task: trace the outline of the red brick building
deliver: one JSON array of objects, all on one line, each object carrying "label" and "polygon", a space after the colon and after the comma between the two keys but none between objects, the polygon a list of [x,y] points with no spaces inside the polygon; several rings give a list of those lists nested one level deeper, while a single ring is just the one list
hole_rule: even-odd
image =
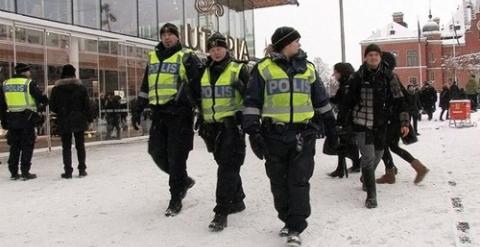
[{"label": "red brick building", "polygon": [[377,43],[383,50],[392,52],[397,58],[397,67],[395,71],[400,77],[401,81],[405,84],[413,83],[421,85],[427,81],[432,81],[435,88],[439,91],[443,84],[457,81],[460,87],[464,87],[472,73],[477,75],[477,81],[480,76],[480,65],[476,59],[480,56],[480,0],[473,1],[463,0],[452,19],[444,23],[438,18],[432,18],[431,13],[427,22],[418,30],[420,25],[416,23],[410,27],[403,20],[404,13],[398,12],[393,14],[393,21],[381,29],[376,31],[369,37],[361,42],[362,54],[366,46],[371,43]]}]

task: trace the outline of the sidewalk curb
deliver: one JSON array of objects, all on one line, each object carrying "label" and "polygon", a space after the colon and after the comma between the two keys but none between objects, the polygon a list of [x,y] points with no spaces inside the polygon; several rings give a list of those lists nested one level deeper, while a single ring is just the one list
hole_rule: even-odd
[{"label": "sidewalk curb", "polygon": [[[148,140],[149,136],[141,136],[139,137],[134,137],[117,140],[100,141],[85,143],[85,148],[99,146],[104,146],[116,144],[128,144]],[[63,147],[59,146],[51,147],[51,151],[47,148],[43,148],[37,149],[34,150],[34,154],[52,153],[57,151],[61,151]],[[0,159],[7,158],[8,158],[9,154],[9,152],[2,152],[4,153],[0,153]]]}]

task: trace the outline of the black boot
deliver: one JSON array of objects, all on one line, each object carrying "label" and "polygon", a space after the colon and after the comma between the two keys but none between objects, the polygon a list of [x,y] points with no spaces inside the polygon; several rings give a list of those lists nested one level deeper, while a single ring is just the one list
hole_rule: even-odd
[{"label": "black boot", "polygon": [[12,174],[10,178],[11,180],[15,181],[20,179],[20,175],[18,174]]},{"label": "black boot", "polygon": [[189,189],[193,187],[195,184],[195,180],[191,179],[193,178],[187,177],[184,190],[180,192],[180,195],[179,193],[181,199],[184,199],[185,198],[187,193]]},{"label": "black boot", "polygon": [[302,245],[302,240],[301,242],[300,234],[298,232],[294,232],[290,231],[287,237],[287,246],[290,247],[298,247]]},{"label": "black boot", "polygon": [[87,170],[80,170],[79,173],[79,177],[84,177],[88,175],[89,174],[85,171]]},{"label": "black boot", "polygon": [[343,160],[343,163],[339,157],[338,164],[336,170],[331,173],[327,174],[331,177],[334,178],[336,177],[343,178],[343,177],[345,174],[344,164],[345,160]]},{"label": "black boot", "polygon": [[234,214],[239,213],[245,210],[246,208],[245,204],[242,200],[241,202],[233,203],[230,209],[230,214]]},{"label": "black boot", "polygon": [[365,206],[370,209],[372,208],[376,208],[377,206],[376,193],[376,185],[374,169],[368,169],[362,168],[362,173],[364,182],[364,186],[366,190],[367,194],[367,198],[365,202]]},{"label": "black boot", "polygon": [[182,208],[182,203],[181,199],[178,199],[174,198],[176,199],[171,199],[168,207],[165,213],[165,216],[169,217],[173,217],[179,214]]},{"label": "black boot", "polygon": [[209,227],[210,231],[214,232],[218,232],[223,231],[224,228],[227,227],[227,216],[226,214],[222,214],[216,213],[218,214],[215,214],[214,218],[209,225]]},{"label": "black boot", "polygon": [[37,177],[37,175],[36,174],[28,173],[24,173],[26,174],[22,174],[21,176],[24,181],[34,179],[38,178]]},{"label": "black boot", "polygon": [[70,179],[72,178],[72,174],[73,170],[74,169],[70,168],[67,167],[63,169],[66,171],[62,174],[61,175],[62,178],[66,179]]},{"label": "black boot", "polygon": [[361,170],[360,165],[360,161],[359,159],[357,160],[353,160],[352,168],[351,166],[348,170],[349,173],[359,173]]},{"label": "black boot", "polygon": [[287,237],[289,232],[289,230],[286,224],[279,232],[279,236],[282,237]]}]

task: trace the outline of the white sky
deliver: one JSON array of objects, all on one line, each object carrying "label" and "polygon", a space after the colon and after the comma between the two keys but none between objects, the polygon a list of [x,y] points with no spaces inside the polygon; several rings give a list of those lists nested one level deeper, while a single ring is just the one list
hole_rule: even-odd
[{"label": "white sky", "polygon": [[[332,66],[336,63],[341,61],[339,6],[339,0],[299,0],[300,6],[293,5],[255,10],[256,56],[262,57],[266,39],[270,44],[270,38],[276,28],[280,26],[291,26],[297,29],[302,35],[301,43],[303,48],[308,54],[310,60],[317,56],[322,58],[327,63]],[[345,29],[346,39],[346,59],[357,68],[361,62],[360,41],[366,39],[374,30],[382,28],[392,20],[392,13],[400,11],[405,14],[404,20],[408,23],[409,28],[417,29],[417,16],[422,26],[428,19],[429,0],[344,0]],[[452,15],[462,0],[431,0],[433,17],[441,17],[441,25],[452,19]]]}]

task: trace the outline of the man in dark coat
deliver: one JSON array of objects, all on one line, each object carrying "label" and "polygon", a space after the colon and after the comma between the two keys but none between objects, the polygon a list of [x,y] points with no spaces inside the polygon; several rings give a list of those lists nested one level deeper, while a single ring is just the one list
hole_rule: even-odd
[{"label": "man in dark coat", "polygon": [[444,121],[443,116],[446,111],[446,119],[449,119],[449,107],[450,101],[452,97],[450,90],[450,89],[448,86],[448,84],[445,84],[440,95],[440,107],[442,110],[440,116],[440,121]]},{"label": "man in dark coat", "polygon": [[110,93],[107,97],[105,108],[106,113],[107,129],[107,139],[111,139],[111,135],[113,130],[115,129],[116,131],[116,138],[119,139],[121,138],[121,129],[120,125],[121,119],[121,107],[120,100],[121,98]]},{"label": "man in dark coat", "polygon": [[75,139],[75,146],[77,151],[78,161],[79,176],[83,177],[87,175],[86,168],[86,154],[84,142],[84,132],[88,129],[89,125],[93,120],[92,113],[90,107],[90,102],[86,88],[80,80],[76,79],[75,69],[72,65],[68,64],[63,67],[61,79],[56,81],[51,93],[50,110],[57,114],[56,123],[58,133],[61,135],[63,160],[65,173],[60,176],[66,179],[72,178],[72,174],[73,170],[72,165],[71,148],[73,135]]},{"label": "man in dark coat", "polygon": [[413,124],[413,128],[415,131],[416,135],[419,135],[418,130],[418,123],[420,115],[420,110],[422,107],[419,94],[414,85],[408,85],[407,88],[406,93],[405,91],[409,107],[409,112],[411,120]]},{"label": "man in dark coat", "polygon": [[375,178],[375,169],[382,157],[386,143],[386,131],[389,120],[395,115],[399,120],[398,131],[404,136],[408,135],[409,129],[409,121],[408,106],[397,77],[383,64],[381,56],[382,52],[379,46],[375,44],[371,44],[366,49],[364,54],[365,62],[356,73],[354,73],[348,83],[348,87],[344,101],[341,105],[344,111],[352,110],[353,130],[355,134],[355,139],[361,154],[361,160],[362,174],[364,189],[367,193],[367,198],[364,205],[368,208],[373,208],[377,207]]},{"label": "man in dark coat", "polygon": [[436,91],[431,84],[433,83],[431,82],[427,82],[422,89],[420,96],[420,99],[422,103],[424,110],[427,114],[428,116],[428,120],[432,120],[433,116],[433,112],[435,112],[435,105],[438,98],[437,97],[437,93]]}]

